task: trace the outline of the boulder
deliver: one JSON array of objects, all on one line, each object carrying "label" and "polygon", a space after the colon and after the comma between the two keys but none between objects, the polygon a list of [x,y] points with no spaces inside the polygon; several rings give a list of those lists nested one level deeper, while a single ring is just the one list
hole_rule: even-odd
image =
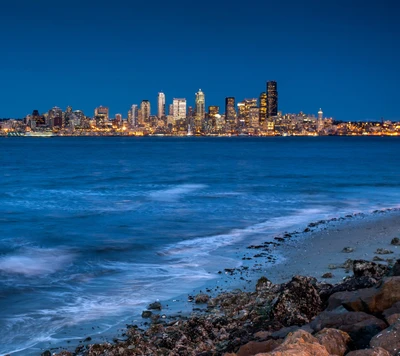
[{"label": "boulder", "polygon": [[345,332],[336,329],[326,328],[316,334],[315,337],[322,346],[324,346],[331,356],[332,355],[343,356],[347,350],[349,344],[351,340],[350,336]]},{"label": "boulder", "polygon": [[251,341],[248,343],[240,347],[236,354],[238,355],[236,356],[252,356],[261,353],[269,352],[272,351],[282,344],[283,340],[268,340],[261,342]]},{"label": "boulder", "polygon": [[161,303],[157,302],[153,302],[155,303],[151,303],[148,307],[149,310],[161,310],[162,308],[162,307]]},{"label": "boulder", "polygon": [[373,337],[370,342],[370,346],[373,348],[378,347],[382,348],[389,352],[390,355],[398,355],[400,350],[400,322],[398,322],[389,327]]},{"label": "boulder", "polygon": [[385,278],[379,288],[367,288],[349,292],[341,292],[331,295],[328,301],[328,309],[332,310],[340,305],[344,306],[347,310],[354,311],[362,311],[373,314],[379,314],[391,307],[395,303],[400,301],[400,277],[398,276]]},{"label": "boulder", "polygon": [[303,325],[307,323],[321,311],[322,302],[318,292],[315,286],[316,280],[310,277],[296,276],[288,283],[283,285],[276,298],[272,302],[270,312],[271,319],[280,322],[283,326]]},{"label": "boulder", "polygon": [[388,324],[391,325],[397,322],[400,317],[400,302],[396,302],[391,308],[385,310],[383,313],[383,315]]},{"label": "boulder", "polygon": [[344,247],[342,251],[344,253],[350,253],[354,252],[354,248],[350,247]]},{"label": "boulder", "polygon": [[326,348],[320,344],[317,339],[310,334],[302,330],[297,331],[289,334],[281,345],[271,352],[258,354],[257,356],[317,356],[330,356]]},{"label": "boulder", "polygon": [[378,248],[375,253],[376,254],[392,254],[393,252],[393,251],[386,249],[382,248]]},{"label": "boulder", "polygon": [[368,349],[352,351],[345,356],[390,356],[390,353],[385,350],[381,348],[376,348],[372,349]]},{"label": "boulder", "polygon": [[259,291],[270,288],[273,284],[272,282],[265,277],[264,276],[260,278],[259,278],[256,284],[256,291]]},{"label": "boulder", "polygon": [[284,339],[289,333],[297,331],[299,328],[299,326],[292,326],[290,327],[286,327],[272,333],[271,336],[272,338],[277,339]]},{"label": "boulder", "polygon": [[397,237],[396,237],[391,240],[391,244],[395,246],[400,246],[400,239]]},{"label": "boulder", "polygon": [[387,327],[386,323],[372,315],[362,312],[350,312],[342,307],[332,311],[325,311],[319,314],[309,325],[316,333],[326,328],[331,328],[338,329],[347,333],[352,338],[352,347],[358,349],[368,347],[371,338]]},{"label": "boulder", "polygon": [[355,277],[362,277],[366,276],[367,277],[380,278],[384,276],[387,272],[388,271],[388,267],[384,265],[380,264],[376,264],[376,263],[363,260],[354,260],[353,263],[353,272]]},{"label": "boulder", "polygon": [[142,318],[150,318],[153,314],[151,311],[147,310],[146,310],[142,312]]},{"label": "boulder", "polygon": [[333,274],[329,272],[327,273],[326,273],[322,275],[322,278],[326,279],[333,278]]},{"label": "boulder", "polygon": [[400,276],[400,260],[397,260],[393,266],[391,270],[391,275],[394,276]]},{"label": "boulder", "polygon": [[210,298],[207,294],[201,293],[197,295],[196,295],[195,299],[195,303],[198,304],[203,304],[208,302]]}]

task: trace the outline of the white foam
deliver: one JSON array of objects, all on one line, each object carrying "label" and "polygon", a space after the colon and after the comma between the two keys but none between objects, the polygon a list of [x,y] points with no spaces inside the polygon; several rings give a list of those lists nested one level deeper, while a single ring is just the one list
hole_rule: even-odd
[{"label": "white foam", "polygon": [[149,198],[154,201],[171,202],[176,201],[183,197],[183,196],[205,188],[208,186],[201,184],[183,184],[181,185],[163,190],[156,191],[149,193]]},{"label": "white foam", "polygon": [[12,274],[21,274],[29,277],[52,274],[61,269],[72,262],[75,257],[75,254],[62,249],[50,249],[28,248],[23,248],[14,254],[5,256],[0,258],[0,271]]}]

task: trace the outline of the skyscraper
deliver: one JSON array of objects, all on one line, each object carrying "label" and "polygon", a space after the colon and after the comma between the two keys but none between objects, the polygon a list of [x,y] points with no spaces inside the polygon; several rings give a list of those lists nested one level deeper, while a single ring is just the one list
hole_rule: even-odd
[{"label": "skyscraper", "polygon": [[235,98],[233,97],[226,97],[225,102],[225,119],[226,123],[232,125],[230,126],[234,126],[236,123],[236,115],[235,102]]},{"label": "skyscraper", "polygon": [[257,106],[257,101],[256,97],[251,99],[246,99],[238,104],[239,118],[241,125],[243,125],[246,127],[250,127],[250,108],[258,107]]},{"label": "skyscraper", "polygon": [[129,117],[129,124],[133,127],[137,126],[138,124],[138,106],[135,104],[134,103],[131,107]]},{"label": "skyscraper", "polygon": [[203,92],[202,92],[200,88],[199,90],[196,94],[195,101],[196,110],[195,119],[195,124],[196,132],[199,132],[201,129],[203,121],[205,117],[205,96]]},{"label": "skyscraper", "polygon": [[278,99],[277,82],[275,81],[268,81],[267,84],[267,118],[277,116],[278,112]]},{"label": "skyscraper", "polygon": [[186,117],[186,99],[182,98],[174,98],[173,101],[173,116],[175,121],[181,119],[185,119]]},{"label": "skyscraper", "polygon": [[323,116],[323,112],[321,108],[320,109],[318,113],[318,116],[317,129],[319,133],[321,133],[324,127]]},{"label": "skyscraper", "polygon": [[142,120],[143,122],[147,122],[148,121],[151,114],[151,109],[149,100],[142,100],[140,110],[141,108]]},{"label": "skyscraper", "polygon": [[157,115],[159,119],[160,119],[165,116],[165,94],[163,92],[159,92],[161,93],[158,93],[158,113]]},{"label": "skyscraper", "polygon": [[267,114],[267,94],[266,92],[262,92],[260,95],[259,100],[259,121],[260,125],[262,125],[266,122]]},{"label": "skyscraper", "polygon": [[216,126],[216,123],[217,117],[220,117],[219,112],[219,106],[209,106],[208,111],[208,118],[211,122],[211,126],[214,127]]}]

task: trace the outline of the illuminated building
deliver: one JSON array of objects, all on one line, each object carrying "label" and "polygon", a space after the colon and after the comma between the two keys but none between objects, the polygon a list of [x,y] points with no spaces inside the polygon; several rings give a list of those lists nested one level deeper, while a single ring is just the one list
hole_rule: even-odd
[{"label": "illuminated building", "polygon": [[267,84],[267,118],[270,118],[278,115],[278,99],[277,82],[275,81],[268,81]]},{"label": "illuminated building", "polygon": [[159,119],[160,119],[165,116],[165,94],[161,92],[159,93],[158,94],[158,115],[157,115]]},{"label": "illuminated building", "polygon": [[168,112],[170,116],[173,116],[173,104],[170,104],[169,107],[169,112]]},{"label": "illuminated building", "polygon": [[131,108],[129,111],[128,118],[129,116],[128,123],[133,127],[139,126],[138,125],[138,106],[135,104],[134,103],[131,107]]},{"label": "illuminated building", "polygon": [[148,122],[151,114],[151,109],[149,100],[142,100],[140,110],[141,108],[141,117],[142,123],[147,122]]},{"label": "illuminated building", "polygon": [[61,108],[57,107],[53,107],[53,108],[49,110],[47,118],[47,124],[51,127],[60,127],[60,128],[64,126],[63,113]]},{"label": "illuminated building", "polygon": [[267,116],[267,94],[266,92],[262,92],[260,95],[259,100],[259,121],[260,125],[262,125],[266,122]]},{"label": "illuminated building", "polygon": [[235,98],[233,97],[226,97],[225,100],[225,119],[226,123],[232,125],[230,126],[234,126],[236,123],[236,117],[235,102]]},{"label": "illuminated building", "polygon": [[254,106],[249,108],[249,126],[252,127],[258,127],[260,124],[259,120],[260,114],[260,108]]},{"label": "illuminated building", "polygon": [[219,112],[219,106],[209,106],[208,111],[208,117],[211,122],[211,126],[214,127],[216,127],[216,123],[217,117],[220,117]]},{"label": "illuminated building", "polygon": [[176,120],[185,119],[186,117],[186,99],[182,98],[174,98],[173,101],[173,115],[175,122]]},{"label": "illuminated building", "polygon": [[96,108],[94,114],[97,126],[102,126],[106,124],[108,122],[109,118],[109,109],[110,108],[101,106]]},{"label": "illuminated building", "polygon": [[246,127],[250,127],[250,108],[258,107],[257,106],[257,100],[258,99],[255,98],[251,99],[246,99],[238,104],[238,115],[239,121],[241,125]]},{"label": "illuminated building", "polygon": [[187,117],[189,118],[193,118],[193,108],[194,107],[190,106],[188,108],[188,113]]},{"label": "illuminated building", "polygon": [[195,102],[196,111],[195,116],[195,126],[196,132],[200,132],[205,116],[205,96],[203,92],[199,89],[200,90],[196,93]]},{"label": "illuminated building", "polygon": [[323,118],[323,112],[321,108],[320,109],[318,113],[318,115],[317,130],[320,134],[322,132],[324,127]]}]

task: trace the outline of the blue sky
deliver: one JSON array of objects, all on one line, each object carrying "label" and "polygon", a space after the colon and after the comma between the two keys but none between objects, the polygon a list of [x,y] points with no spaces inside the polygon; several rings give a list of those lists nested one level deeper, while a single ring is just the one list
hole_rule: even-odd
[{"label": "blue sky", "polygon": [[120,111],[124,116],[131,105],[145,99],[150,100],[155,114],[157,93],[163,90],[169,104],[173,97],[186,97],[189,105],[193,105],[195,92],[200,88],[206,93],[206,105],[224,105],[225,96],[235,96],[238,101],[248,97],[257,97],[263,91],[267,80],[277,80],[279,92],[279,109],[285,112],[302,112],[316,113],[321,106],[325,114],[341,120],[400,119],[398,104],[400,73],[399,67],[400,51],[400,4],[394,0],[369,1],[257,0],[250,2],[234,2],[205,0],[196,2],[179,0],[143,2],[120,0],[77,1],[13,0],[2,4],[0,11],[0,37],[2,52],[0,58],[0,117],[22,117],[36,109],[43,112],[56,105],[64,108],[69,105],[91,116],[96,105],[109,106],[112,115]]}]

